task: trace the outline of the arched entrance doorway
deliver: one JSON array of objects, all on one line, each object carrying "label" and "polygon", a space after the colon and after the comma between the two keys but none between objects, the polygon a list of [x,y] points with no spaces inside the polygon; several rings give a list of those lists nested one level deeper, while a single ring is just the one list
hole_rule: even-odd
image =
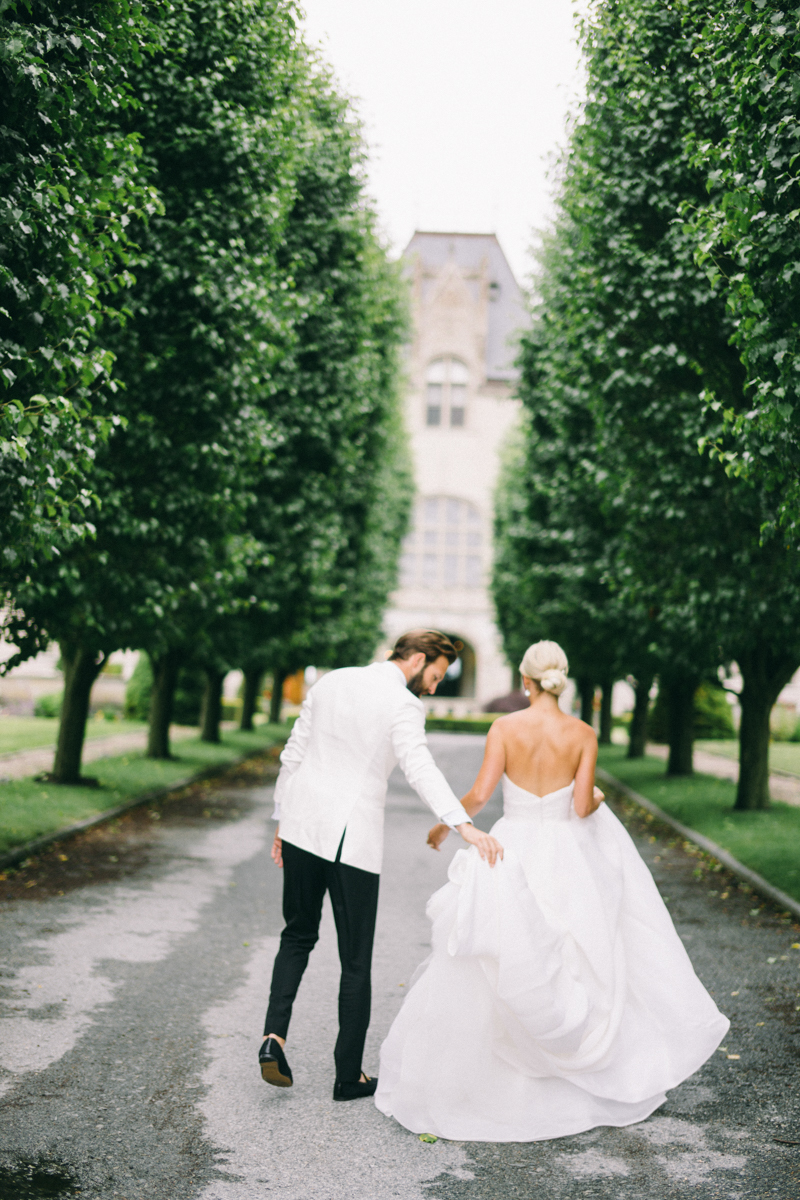
[{"label": "arched entrance doorway", "polygon": [[447,633],[447,635],[457,648],[461,647],[458,657],[448,670],[444,678],[437,688],[436,697],[451,698],[472,698],[475,694],[475,669],[476,661],[475,652],[472,646],[457,634]]}]

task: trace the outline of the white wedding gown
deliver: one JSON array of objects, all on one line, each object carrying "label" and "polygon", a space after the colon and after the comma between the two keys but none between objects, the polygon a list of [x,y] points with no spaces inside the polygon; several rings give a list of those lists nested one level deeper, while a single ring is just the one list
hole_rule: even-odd
[{"label": "white wedding gown", "polygon": [[572,808],[573,785],[539,798],[503,777],[504,814],[491,831],[505,849],[504,860],[491,869],[474,848],[459,850],[450,865],[449,882],[431,897],[427,911],[432,924],[432,948],[382,1047],[376,1106],[408,1129],[455,1140],[528,1141],[571,1135],[601,1125],[622,1126],[643,1120],[665,1101],[665,1094],[697,1070],[715,1050],[730,1026],[698,979],[651,876],[624,827],[604,803],[591,817],[579,819]]}]

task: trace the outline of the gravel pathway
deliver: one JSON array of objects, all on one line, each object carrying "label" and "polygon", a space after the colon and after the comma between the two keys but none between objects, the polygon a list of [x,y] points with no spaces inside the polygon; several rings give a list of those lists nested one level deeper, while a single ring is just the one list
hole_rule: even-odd
[{"label": "gravel pathway", "polygon": [[[548,1143],[499,1145],[440,1142],[426,1144],[377,1112],[371,1102],[331,1103],[338,965],[330,910],[300,993],[287,1050],[297,1083],[291,1090],[268,1089],[259,1078],[256,1053],[280,919],[280,874],[268,860],[270,768],[266,762],[256,777],[245,768],[81,836],[0,884],[7,898],[0,915],[0,958],[4,983],[0,1051],[2,1142],[0,1196],[80,1196],[85,1200],[399,1200],[587,1200],[760,1200],[800,1196],[800,1114],[797,1095],[800,930],[651,822],[619,808],[665,896],[695,966],[733,1023],[725,1047],[648,1121],[621,1131],[606,1128]],[[456,838],[437,856],[423,845],[430,818],[402,780],[392,781],[374,967],[374,1003],[364,1067],[377,1067],[379,1045],[429,944],[424,901],[444,880]],[[481,759],[482,739],[473,735],[434,734],[429,743],[457,790],[467,788]]]}]

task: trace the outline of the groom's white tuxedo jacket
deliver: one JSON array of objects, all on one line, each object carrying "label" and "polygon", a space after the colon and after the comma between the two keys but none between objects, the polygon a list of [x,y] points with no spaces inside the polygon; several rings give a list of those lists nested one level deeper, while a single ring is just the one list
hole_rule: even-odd
[{"label": "groom's white tuxedo jacket", "polygon": [[344,834],[341,862],[377,874],[382,864],[384,811],[388,777],[398,762],[409,783],[443,823],[453,826],[470,820],[430,754],[425,739],[425,705],[407,689],[405,677],[393,662],[385,662],[364,667],[335,670],[321,678],[309,692],[280,760],[282,764],[275,790],[275,818],[279,820],[281,837],[291,844],[333,862]]}]

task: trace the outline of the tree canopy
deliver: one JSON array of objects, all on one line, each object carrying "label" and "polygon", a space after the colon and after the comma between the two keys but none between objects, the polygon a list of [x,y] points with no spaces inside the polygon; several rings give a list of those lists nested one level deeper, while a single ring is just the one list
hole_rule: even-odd
[{"label": "tree canopy", "polygon": [[107,122],[114,137],[136,148],[137,181],[154,203],[128,220],[127,275],[117,281],[119,306],[126,316],[105,338],[118,390],[93,395],[93,413],[111,428],[105,441],[96,437],[85,471],[91,536],[75,543],[65,538],[11,589],[7,633],[25,658],[53,637],[60,642],[66,674],[56,777],[77,778],[89,690],[107,654],[121,646],[145,649],[153,664],[150,753],[167,755],[170,708],[180,662],[190,656],[205,669],[218,702],[223,670],[254,658],[283,669],[288,655],[314,652],[321,664],[357,643],[363,660],[374,648],[405,522],[408,486],[396,406],[397,350],[405,327],[399,279],[386,260],[364,192],[361,133],[324,67],[305,48],[297,33],[294,8],[284,0],[172,0],[146,6],[153,46],[126,75],[126,101]]},{"label": "tree canopy", "polygon": [[[722,460],[697,451],[724,436],[721,408],[742,411],[748,377],[736,341],[737,325],[724,291],[703,265],[696,226],[683,217],[708,205],[707,174],[697,160],[697,146],[719,139],[718,115],[697,100],[709,72],[699,52],[704,28],[693,5],[666,7],[651,0],[606,0],[583,29],[588,92],[562,164],[556,227],[542,260],[538,317],[524,343],[522,396],[531,414],[525,469],[527,498],[522,519],[501,528],[501,542],[518,543],[499,558],[523,552],[529,560],[523,577],[531,581],[530,606],[546,592],[536,611],[548,619],[548,636],[562,636],[576,662],[595,661],[598,675],[614,645],[622,669],[636,676],[654,666],[673,701],[671,771],[691,771],[691,698],[702,677],[735,658],[744,674],[740,805],[766,804],[766,756],[770,707],[800,661],[798,552],[776,533],[777,496],[760,476],[727,474]],[[497,575],[505,596],[512,586]],[[526,549],[525,534],[539,529]]]},{"label": "tree canopy", "polygon": [[0,153],[2,251],[0,257],[0,522],[3,532],[0,580],[24,575],[36,557],[52,554],[54,541],[74,541],[90,531],[86,475],[96,450],[115,422],[112,356],[106,338],[121,314],[120,289],[130,280],[131,222],[137,215],[155,211],[159,201],[141,173],[138,138],[118,125],[118,115],[134,104],[129,77],[153,48],[155,32],[140,3],[130,0],[101,0],[89,6],[70,0],[20,0],[3,4],[0,19],[0,82],[3,94],[3,124]]}]

